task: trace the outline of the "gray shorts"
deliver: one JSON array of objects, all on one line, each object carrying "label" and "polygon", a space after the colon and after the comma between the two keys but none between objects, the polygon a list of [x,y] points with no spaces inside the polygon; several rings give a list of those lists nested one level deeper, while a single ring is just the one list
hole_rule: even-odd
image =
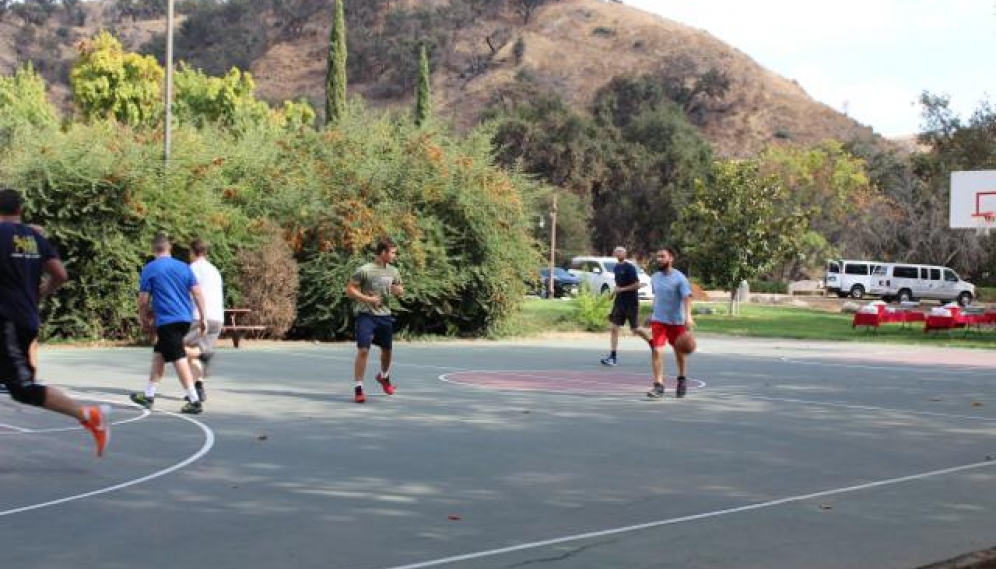
[{"label": "gray shorts", "polygon": [[219,321],[212,321],[208,320],[207,325],[206,334],[200,334],[198,323],[194,322],[191,326],[183,341],[184,345],[188,347],[198,347],[202,353],[208,354],[213,353],[216,344],[222,329],[223,323]]}]

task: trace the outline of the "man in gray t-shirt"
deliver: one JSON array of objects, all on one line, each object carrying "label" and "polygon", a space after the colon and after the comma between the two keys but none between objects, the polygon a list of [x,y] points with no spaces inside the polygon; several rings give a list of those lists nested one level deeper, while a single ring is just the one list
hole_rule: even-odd
[{"label": "man in gray t-shirt", "polygon": [[370,347],[375,344],[381,348],[381,369],[376,378],[386,394],[392,395],[395,391],[389,375],[392,358],[393,332],[393,318],[390,307],[390,299],[405,294],[399,270],[391,264],[397,258],[397,245],[387,237],[378,241],[375,260],[360,267],[351,277],[346,288],[346,294],[355,302],[357,354],[354,364],[354,400],[358,403],[366,402],[362,386]]}]

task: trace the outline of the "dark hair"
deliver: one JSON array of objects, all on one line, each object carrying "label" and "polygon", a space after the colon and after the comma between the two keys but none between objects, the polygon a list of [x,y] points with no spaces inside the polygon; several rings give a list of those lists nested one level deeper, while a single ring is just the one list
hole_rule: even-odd
[{"label": "dark hair", "polygon": [[206,240],[199,238],[195,238],[190,245],[190,249],[192,253],[196,256],[203,256],[207,254],[211,245]]},{"label": "dark hair", "polygon": [[659,250],[665,251],[673,258],[677,257],[676,256],[676,252],[672,247],[668,246],[662,246]]},{"label": "dark hair", "polygon": [[152,243],[153,250],[157,252],[165,252],[170,248],[171,244],[170,238],[168,236],[165,232],[158,232],[154,237]]},{"label": "dark hair", "polygon": [[396,243],[388,237],[383,237],[377,242],[376,249],[376,254],[379,255],[386,251],[397,247]]},{"label": "dark hair", "polygon": [[23,206],[23,199],[18,191],[7,187],[2,187],[0,190],[0,215],[17,215],[21,213]]}]

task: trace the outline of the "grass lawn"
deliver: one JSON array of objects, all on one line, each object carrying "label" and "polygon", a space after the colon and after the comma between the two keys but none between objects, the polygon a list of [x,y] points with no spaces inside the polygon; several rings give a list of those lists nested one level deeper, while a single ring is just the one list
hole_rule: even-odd
[{"label": "grass lawn", "polygon": [[[868,331],[861,327],[855,329],[851,327],[852,316],[804,308],[743,304],[740,315],[732,316],[725,314],[696,314],[697,332],[741,336],[835,341],[895,343],[996,349],[996,330],[991,327],[980,330],[959,330],[924,333],[922,323],[915,323],[905,328],[898,323],[886,324]],[[512,319],[499,334],[505,336],[528,336],[550,331],[584,331],[585,327],[575,320],[576,300],[547,300],[530,298],[525,301],[522,312]],[[642,303],[640,315],[645,316],[650,312],[650,303]],[[725,304],[720,304],[720,309],[725,311]]]}]

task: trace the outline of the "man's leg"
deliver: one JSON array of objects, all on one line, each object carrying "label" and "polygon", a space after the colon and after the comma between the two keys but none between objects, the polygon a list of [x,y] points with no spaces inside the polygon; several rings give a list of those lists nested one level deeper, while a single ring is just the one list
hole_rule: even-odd
[{"label": "man's leg", "polygon": [[675,350],[676,361],[678,372],[676,392],[676,397],[681,398],[685,396],[687,389],[687,380],[686,376],[687,364],[687,354]]}]

